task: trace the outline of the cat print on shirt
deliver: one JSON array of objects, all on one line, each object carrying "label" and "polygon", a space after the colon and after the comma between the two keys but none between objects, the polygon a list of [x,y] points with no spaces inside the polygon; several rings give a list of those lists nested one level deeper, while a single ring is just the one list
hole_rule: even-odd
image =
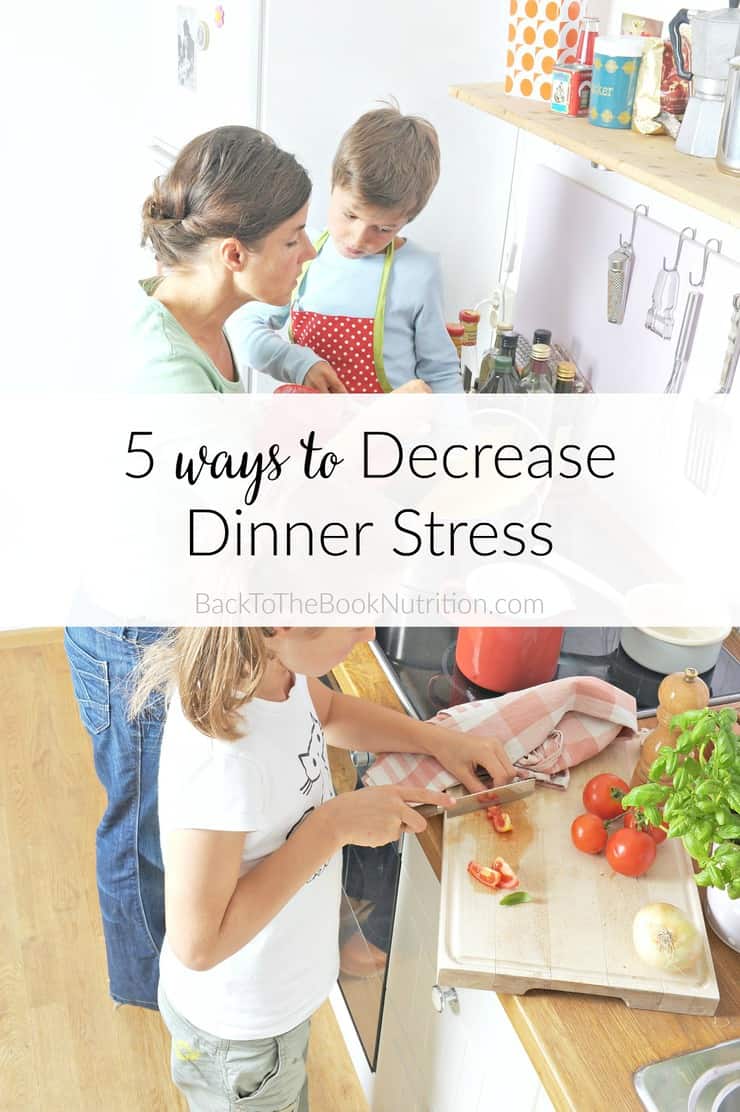
[{"label": "cat print on shirt", "polygon": [[[334,794],[330,787],[331,781],[323,732],[320,722],[312,712],[311,717],[311,730],[308,747],[305,752],[298,755],[305,778],[299,789],[302,794],[308,796],[315,784],[321,780],[320,798],[317,803],[308,807],[286,835],[286,841],[312,812]],[[326,863],[308,880],[308,884],[322,873],[326,867]]]},{"label": "cat print on shirt", "polygon": [[311,791],[312,786],[322,777],[322,772],[326,774],[323,779],[320,803],[325,801],[325,781],[329,771],[326,756],[323,732],[320,724],[317,718],[311,713],[311,734],[307,751],[298,755],[307,778],[299,789],[304,795],[308,795]]}]

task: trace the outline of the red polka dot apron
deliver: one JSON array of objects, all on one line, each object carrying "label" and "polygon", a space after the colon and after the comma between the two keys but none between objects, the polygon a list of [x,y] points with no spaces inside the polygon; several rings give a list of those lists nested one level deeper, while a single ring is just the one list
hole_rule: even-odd
[{"label": "red polka dot apron", "polygon": [[[394,245],[392,241],[386,249],[374,318],[331,315],[296,309],[294,304],[311,263],[306,264],[293,294],[291,305],[290,337],[293,341],[314,351],[319,358],[329,363],[349,393],[385,393],[392,389],[386,377],[383,360],[384,320],[387,289],[394,253]],[[317,240],[315,247],[318,255],[328,239],[328,230]]]}]

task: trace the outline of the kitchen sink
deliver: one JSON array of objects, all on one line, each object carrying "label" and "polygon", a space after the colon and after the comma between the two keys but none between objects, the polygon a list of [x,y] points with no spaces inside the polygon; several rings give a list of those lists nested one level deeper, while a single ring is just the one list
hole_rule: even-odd
[{"label": "kitchen sink", "polygon": [[740,1112],[740,1038],[677,1056],[641,1068],[634,1073],[634,1086],[643,1105],[649,1112]]}]

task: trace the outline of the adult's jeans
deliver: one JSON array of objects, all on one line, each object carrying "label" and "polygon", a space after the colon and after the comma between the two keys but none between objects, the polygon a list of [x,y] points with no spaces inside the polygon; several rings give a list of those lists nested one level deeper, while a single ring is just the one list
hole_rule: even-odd
[{"label": "adult's jeans", "polygon": [[159,836],[157,804],[157,783],[160,748],[166,708],[163,696],[151,697],[143,713],[131,722],[128,717],[128,701],[131,691],[132,674],[144,646],[158,639],[167,631],[157,627],[71,627],[65,630],[65,646],[81,719],[91,738],[96,772],[107,793],[107,805],[96,834],[97,883],[107,956],[110,993],[115,1002],[157,1009],[159,953],[164,935],[164,878]]}]

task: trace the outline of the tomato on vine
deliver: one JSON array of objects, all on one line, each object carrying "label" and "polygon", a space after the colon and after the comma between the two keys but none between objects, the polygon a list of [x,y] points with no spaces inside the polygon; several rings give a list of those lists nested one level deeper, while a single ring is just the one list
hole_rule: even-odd
[{"label": "tomato on vine", "polygon": [[570,831],[573,845],[582,852],[590,854],[598,854],[604,849],[607,843],[608,836],[604,821],[594,814],[588,813],[578,816],[572,823]]},{"label": "tomato on vine", "polygon": [[623,813],[621,799],[629,791],[629,787],[623,779],[611,773],[603,773],[591,778],[583,788],[583,804],[586,810],[602,819],[606,820],[615,818]]},{"label": "tomato on vine", "polygon": [[606,848],[606,858],[613,870],[625,876],[637,877],[646,873],[653,863],[656,855],[656,845],[649,834],[633,829],[625,828],[617,831],[609,836]]},{"label": "tomato on vine", "polygon": [[661,844],[667,837],[667,832],[663,827],[650,824],[641,814],[632,810],[628,810],[625,815],[624,822],[624,827],[630,829],[635,829],[647,833],[657,845]]}]

